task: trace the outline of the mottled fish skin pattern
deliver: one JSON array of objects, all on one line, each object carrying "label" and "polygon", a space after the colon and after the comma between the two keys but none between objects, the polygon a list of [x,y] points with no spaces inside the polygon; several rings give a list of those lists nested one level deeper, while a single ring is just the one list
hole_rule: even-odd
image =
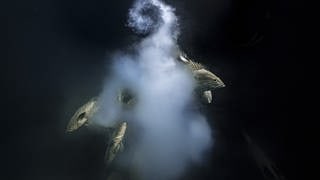
[{"label": "mottled fish skin pattern", "polygon": [[107,148],[105,156],[105,161],[107,165],[110,164],[114,160],[116,156],[123,147],[123,140],[126,132],[127,126],[127,122],[123,122],[118,126],[119,127],[115,129],[111,138],[111,140]]},{"label": "mottled fish skin pattern", "polygon": [[97,103],[97,98],[92,98],[92,99],[78,109],[72,117],[67,126],[66,131],[66,132],[70,133],[75,131],[87,124],[91,121],[91,118],[98,108]]}]

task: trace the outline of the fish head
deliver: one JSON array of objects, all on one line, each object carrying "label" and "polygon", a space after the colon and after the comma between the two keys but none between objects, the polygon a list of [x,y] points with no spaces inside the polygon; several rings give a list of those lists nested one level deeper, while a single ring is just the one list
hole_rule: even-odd
[{"label": "fish head", "polygon": [[88,119],[86,115],[86,112],[83,112],[79,114],[75,114],[75,115],[70,121],[67,127],[66,131],[68,132],[72,132],[78,129],[87,123]]},{"label": "fish head", "polygon": [[78,110],[73,116],[67,126],[66,131],[66,132],[70,132],[69,133],[77,130],[83,126],[88,124],[89,121],[91,116],[92,116],[97,109],[96,104],[96,99],[92,99],[87,103],[78,109]]},{"label": "fish head", "polygon": [[208,70],[204,69],[201,69],[194,71],[194,77],[200,88],[206,91],[207,90],[214,90],[216,89],[225,87],[225,85],[224,83],[219,77]]}]

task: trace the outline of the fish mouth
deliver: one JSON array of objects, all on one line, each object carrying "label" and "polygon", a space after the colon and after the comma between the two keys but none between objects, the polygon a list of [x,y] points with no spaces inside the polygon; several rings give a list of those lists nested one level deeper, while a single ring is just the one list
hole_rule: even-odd
[{"label": "fish mouth", "polygon": [[207,79],[208,83],[212,85],[213,89],[216,89],[226,87],[225,83],[218,77],[212,73],[210,71],[206,76],[205,78]]},{"label": "fish mouth", "polygon": [[64,131],[67,133],[71,133],[75,130],[71,128],[70,128],[68,128]]},{"label": "fish mouth", "polygon": [[84,124],[78,124],[70,123],[67,127],[65,132],[67,133],[71,133],[79,129],[86,124],[82,123]]},{"label": "fish mouth", "polygon": [[224,84],[225,83],[220,80],[219,85],[218,84],[217,88],[223,88],[227,86]]},{"label": "fish mouth", "polygon": [[67,133],[71,133],[78,129],[79,127],[68,126],[65,131]]},{"label": "fish mouth", "polygon": [[214,91],[214,89],[222,88],[226,87],[225,83],[216,75],[209,71],[208,71],[206,72],[205,73],[205,78],[207,82],[208,80],[208,83],[212,85]]}]

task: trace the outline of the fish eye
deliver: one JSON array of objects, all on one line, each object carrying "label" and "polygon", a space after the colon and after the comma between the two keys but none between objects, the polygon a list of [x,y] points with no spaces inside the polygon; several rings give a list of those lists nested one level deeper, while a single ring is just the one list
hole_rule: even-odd
[{"label": "fish eye", "polygon": [[85,117],[86,113],[85,112],[81,113],[78,117],[78,119],[83,119]]}]

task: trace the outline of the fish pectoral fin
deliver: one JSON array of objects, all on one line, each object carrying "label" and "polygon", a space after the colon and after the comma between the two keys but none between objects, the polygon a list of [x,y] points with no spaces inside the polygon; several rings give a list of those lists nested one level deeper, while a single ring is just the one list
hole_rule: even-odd
[{"label": "fish pectoral fin", "polygon": [[208,91],[204,91],[202,95],[202,96],[206,102],[207,103],[209,104],[212,103],[212,98],[213,92],[210,90],[206,90]]},{"label": "fish pectoral fin", "polygon": [[124,146],[122,142],[121,141],[119,148],[120,152],[123,152],[124,150]]},{"label": "fish pectoral fin", "polygon": [[112,149],[112,153],[114,154],[117,154],[119,152],[120,148],[120,146],[114,146],[116,147]]}]

